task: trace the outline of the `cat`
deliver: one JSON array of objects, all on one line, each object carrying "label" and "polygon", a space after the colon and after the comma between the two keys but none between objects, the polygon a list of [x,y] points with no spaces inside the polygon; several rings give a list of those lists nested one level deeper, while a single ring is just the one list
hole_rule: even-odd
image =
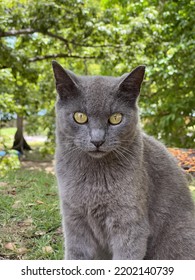
[{"label": "cat", "polygon": [[73,72],[66,70],[56,62],[52,62],[57,91],[56,112],[56,173],[58,182],[65,242],[65,259],[74,260],[113,259],[117,260],[166,259],[195,259],[195,230],[194,207],[183,171],[178,166],[175,159],[171,156],[163,144],[143,132],[140,126],[138,107],[138,99],[142,82],[144,77],[145,67],[140,65],[130,73],[119,77],[95,76],[77,76]]}]

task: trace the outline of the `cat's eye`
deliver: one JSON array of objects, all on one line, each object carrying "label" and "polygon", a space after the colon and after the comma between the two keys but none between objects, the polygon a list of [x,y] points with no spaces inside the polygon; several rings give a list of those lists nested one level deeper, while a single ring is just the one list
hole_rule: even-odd
[{"label": "cat's eye", "polygon": [[75,112],[74,115],[74,119],[77,123],[82,124],[86,123],[88,120],[88,119],[87,115],[81,112]]},{"label": "cat's eye", "polygon": [[120,113],[115,113],[111,115],[109,119],[110,124],[115,125],[119,124],[122,120],[122,114]]}]

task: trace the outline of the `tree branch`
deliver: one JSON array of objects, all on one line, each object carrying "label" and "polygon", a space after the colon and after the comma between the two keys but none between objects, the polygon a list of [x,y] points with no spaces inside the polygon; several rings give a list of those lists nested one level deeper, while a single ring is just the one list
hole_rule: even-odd
[{"label": "tree branch", "polygon": [[0,28],[0,38],[3,37],[8,37],[12,36],[23,35],[32,34],[38,32],[36,33],[41,33],[42,35],[46,35],[50,37],[55,38],[63,42],[68,46],[68,44],[71,44],[77,46],[93,48],[104,48],[109,47],[120,48],[125,46],[123,45],[109,45],[111,44],[105,45],[93,45],[78,43],[74,41],[69,41],[63,37],[61,36],[48,31],[43,31],[36,29],[27,28],[27,29],[16,30],[4,31],[3,32]]},{"label": "tree branch", "polygon": [[15,36],[25,34],[32,34],[38,31],[35,30],[30,28],[28,28],[26,29],[16,30],[4,31],[0,29],[0,37],[4,37]]},{"label": "tree branch", "polygon": [[0,70],[8,68],[6,65],[2,65],[4,66],[0,66]]},{"label": "tree branch", "polygon": [[58,34],[53,34],[53,33],[46,31],[47,32],[36,31],[42,33],[44,35],[48,35],[50,37],[58,39],[61,41],[62,41],[67,44],[69,43],[69,41],[61,36],[57,35]]},{"label": "tree branch", "polygon": [[[39,61],[50,59],[61,58],[67,58],[84,59],[101,59],[100,57],[94,56],[82,56],[67,54],[50,54],[52,55],[38,56],[31,58],[29,58],[28,61],[30,63],[34,62]],[[10,68],[10,66],[2,65],[4,66],[0,66],[0,70],[8,68]]]},{"label": "tree branch", "polygon": [[[50,32],[47,31],[41,34],[46,35],[48,35],[50,37],[55,38],[65,43],[69,52],[70,54],[71,52],[71,50],[69,46],[69,41],[61,36],[60,36],[56,34],[54,34]],[[38,30],[37,32],[39,32]]]},{"label": "tree branch", "polygon": [[47,35],[54,38],[59,39],[61,41],[65,42],[67,44],[72,44],[76,46],[87,47],[95,48],[108,47],[114,47],[118,48],[123,46],[121,45],[95,45],[83,44],[77,43],[73,41],[69,41],[61,36],[52,33],[47,31],[45,32],[38,31],[36,32],[40,32],[44,35]]},{"label": "tree branch", "polygon": [[40,61],[53,58],[69,58],[84,59],[95,59],[98,57],[94,56],[80,56],[76,55],[64,54],[50,54],[52,55],[38,56],[28,59],[30,60],[27,61],[32,62]]}]

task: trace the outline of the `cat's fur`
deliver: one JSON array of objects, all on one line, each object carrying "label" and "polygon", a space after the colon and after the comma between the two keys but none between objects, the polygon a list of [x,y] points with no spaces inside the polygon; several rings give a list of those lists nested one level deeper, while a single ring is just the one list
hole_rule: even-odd
[{"label": "cat's fur", "polygon": [[[118,78],[97,76],[88,77],[78,76],[64,69],[54,60],[53,67],[58,95],[56,105],[56,134],[57,138],[56,159],[56,170],[59,188],[65,240],[65,259],[72,259],[195,259],[195,239],[194,208],[183,172],[164,146],[153,138],[144,134],[139,125],[137,101],[145,69],[142,65],[130,73]],[[72,116],[76,112],[82,112],[88,115],[88,122],[84,124],[77,124]],[[108,121],[110,115],[117,112],[121,113],[124,117],[119,125],[111,125]],[[94,141],[103,143],[99,148],[100,152],[94,152],[98,149],[93,143]]]}]

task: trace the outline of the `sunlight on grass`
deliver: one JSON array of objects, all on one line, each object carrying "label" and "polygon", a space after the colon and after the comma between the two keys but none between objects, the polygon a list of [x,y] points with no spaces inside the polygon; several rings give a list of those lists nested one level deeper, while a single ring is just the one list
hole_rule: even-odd
[{"label": "sunlight on grass", "polygon": [[16,128],[14,127],[11,127],[7,128],[1,128],[0,131],[0,149],[3,149],[5,145],[9,150],[12,147],[15,133],[16,132]]},{"label": "sunlight on grass", "polygon": [[8,128],[1,128],[0,131],[0,135],[5,136],[13,137],[16,131],[16,128],[14,127],[10,127]]},{"label": "sunlight on grass", "polygon": [[[0,149],[4,149],[4,147],[11,149],[12,145],[13,145],[14,137],[16,130],[16,128],[14,127],[10,127],[8,128],[1,128],[0,131]],[[32,141],[27,140],[28,143],[32,149],[34,149],[42,147],[44,145],[44,141],[40,141],[36,139],[37,140],[30,140]],[[46,136],[46,131],[44,131],[38,136]],[[25,138],[25,135],[24,136]]]}]

